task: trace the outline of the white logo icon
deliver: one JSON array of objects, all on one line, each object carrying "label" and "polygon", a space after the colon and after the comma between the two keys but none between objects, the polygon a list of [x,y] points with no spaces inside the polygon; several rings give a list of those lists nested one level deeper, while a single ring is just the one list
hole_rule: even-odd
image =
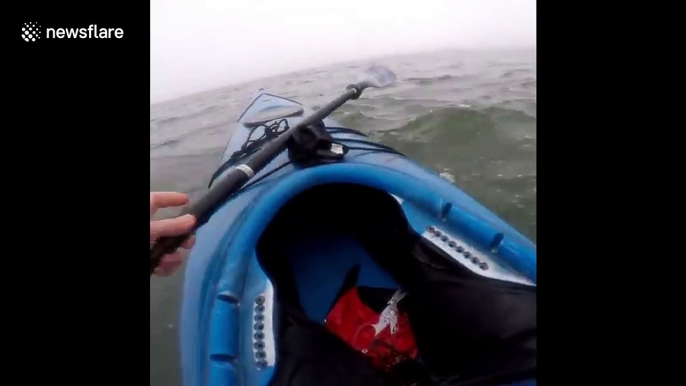
[{"label": "white logo icon", "polygon": [[40,26],[36,23],[24,23],[25,25],[26,26],[22,28],[22,37],[25,41],[29,42],[31,41],[35,41],[40,38],[40,29],[39,31]]}]

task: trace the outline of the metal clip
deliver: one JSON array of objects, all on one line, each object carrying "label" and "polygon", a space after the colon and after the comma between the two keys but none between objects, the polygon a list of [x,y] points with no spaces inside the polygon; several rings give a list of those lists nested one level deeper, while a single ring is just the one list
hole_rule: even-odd
[{"label": "metal clip", "polygon": [[394,334],[397,330],[397,320],[399,311],[398,308],[398,303],[406,296],[405,292],[399,289],[394,294],[391,298],[387,303],[387,305],[380,315],[379,321],[375,324],[373,326],[375,330],[375,336],[379,334],[388,326],[390,326],[391,334]]}]

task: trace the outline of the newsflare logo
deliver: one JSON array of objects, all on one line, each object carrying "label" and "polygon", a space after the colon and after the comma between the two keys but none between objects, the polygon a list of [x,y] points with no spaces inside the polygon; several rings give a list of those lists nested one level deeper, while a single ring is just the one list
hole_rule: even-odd
[{"label": "newsflare logo", "polygon": [[41,34],[40,27],[37,23],[24,23],[24,27],[22,27],[22,37],[25,41],[30,42],[34,42],[39,39]]},{"label": "newsflare logo", "polygon": [[[45,28],[45,39],[63,39],[67,38],[86,39],[120,39],[124,37],[124,32],[122,28],[100,28],[96,25],[92,24],[85,28]],[[40,39],[43,31],[41,26],[37,23],[24,23],[22,30],[22,39],[28,42],[34,42]]]}]

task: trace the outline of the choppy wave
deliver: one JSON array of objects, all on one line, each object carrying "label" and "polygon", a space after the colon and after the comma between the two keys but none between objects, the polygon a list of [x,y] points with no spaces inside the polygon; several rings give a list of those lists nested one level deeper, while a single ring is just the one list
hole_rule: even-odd
[{"label": "choppy wave", "polygon": [[531,69],[512,69],[514,70],[509,70],[504,72],[500,77],[503,78],[510,78],[514,77],[518,75],[526,74],[527,75],[531,73]]},{"label": "choppy wave", "polygon": [[188,135],[184,135],[182,136],[173,138],[169,138],[165,139],[160,142],[156,143],[151,143],[150,148],[150,149],[154,149],[160,147],[166,146],[170,146],[181,142],[183,141],[183,139],[188,137]]},{"label": "choppy wave", "polygon": [[[349,102],[332,115],[340,123],[366,132],[374,139],[399,150],[445,176],[535,240],[536,126],[536,56],[526,52],[520,57],[508,52],[506,56],[447,52],[394,58],[382,62],[398,74],[398,83],[384,90],[369,90],[358,100]],[[367,63],[355,62],[302,71],[213,90],[161,105],[151,106],[151,156],[156,160],[151,166],[151,175],[184,180],[188,187],[205,187],[202,170],[212,173],[218,156],[229,138],[232,125],[258,89],[264,89],[293,98],[308,106],[322,106],[340,94]],[[183,157],[193,155],[192,161]],[[202,154],[213,154],[205,159]]]},{"label": "choppy wave", "polygon": [[222,109],[224,107],[219,104],[212,104],[214,105],[205,106],[198,110],[194,111],[194,112],[176,116],[163,117],[155,119],[150,120],[158,125],[163,125],[172,124],[179,121],[189,120],[189,119],[211,115],[214,112]]},{"label": "choppy wave", "polygon": [[433,77],[411,77],[406,79],[407,81],[416,83],[416,84],[424,86],[449,80],[457,78],[453,75],[444,74],[446,75],[442,75]]},{"label": "choppy wave", "polygon": [[477,137],[491,138],[501,141],[503,136],[514,133],[513,128],[519,125],[535,125],[536,118],[529,115],[525,112],[497,107],[490,107],[482,109],[477,109],[466,107],[452,107],[432,110],[420,115],[406,119],[406,123],[396,128],[387,131],[388,134],[405,140],[433,144],[440,142],[455,145],[461,143],[468,142]]},{"label": "choppy wave", "polygon": [[[151,140],[150,147],[151,150],[161,147],[169,146],[173,146],[182,142],[188,139],[193,139],[199,135],[197,134],[201,132],[218,133],[220,129],[221,131],[226,129],[231,125],[227,122],[221,122],[217,124],[201,125],[195,130],[184,132],[179,135],[171,137],[167,137],[163,136],[158,138],[159,142],[155,142]],[[179,121],[183,121],[185,119],[179,119]]]}]

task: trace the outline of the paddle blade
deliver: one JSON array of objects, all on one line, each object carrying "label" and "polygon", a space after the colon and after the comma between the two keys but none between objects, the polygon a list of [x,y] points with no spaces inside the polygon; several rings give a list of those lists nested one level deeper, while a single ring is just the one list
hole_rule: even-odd
[{"label": "paddle blade", "polygon": [[366,70],[361,76],[361,80],[358,84],[364,88],[368,87],[379,88],[387,87],[396,81],[396,76],[391,70],[386,67],[378,65],[373,65]]}]

